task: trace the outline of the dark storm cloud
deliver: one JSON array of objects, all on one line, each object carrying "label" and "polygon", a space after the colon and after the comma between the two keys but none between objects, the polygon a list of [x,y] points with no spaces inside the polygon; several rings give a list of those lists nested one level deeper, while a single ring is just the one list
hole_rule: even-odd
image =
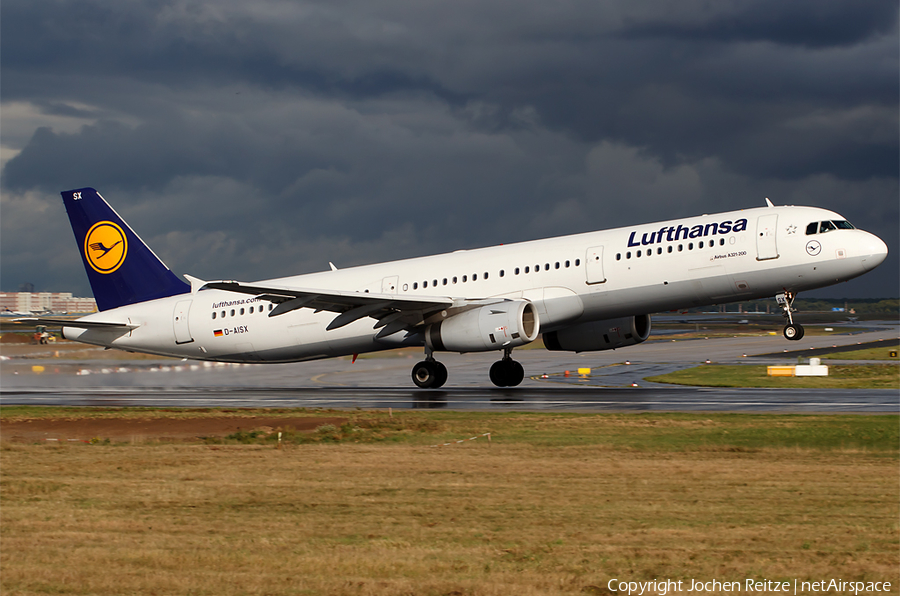
[{"label": "dark storm cloud", "polygon": [[753,2],[721,2],[710,5],[703,12],[691,13],[688,9],[679,15],[667,15],[669,19],[649,18],[643,21],[627,21],[622,33],[627,37],[674,38],[691,40],[706,39],[721,42],[746,41],[765,41],[787,45],[799,45],[816,48],[857,44],[875,36],[889,33],[896,27],[898,3],[888,0],[863,0],[851,2],[822,2],[818,0],[795,0],[787,3],[779,0],[764,0]]},{"label": "dark storm cloud", "polygon": [[[897,246],[898,112],[897,2],[582,2],[464,2],[440,4],[399,1],[333,3],[152,0],[37,3],[9,0],[1,4],[0,41],[3,105],[3,280],[6,287],[44,267],[50,254],[66,254],[66,234],[50,253],[22,238],[36,208],[52,230],[65,230],[65,220],[53,220],[61,189],[95,185],[125,216],[137,217],[144,235],[174,268],[202,275],[258,277],[322,268],[324,253],[345,265],[633,223],[642,220],[757,205],[768,194],[778,203],[813,203],[847,212],[847,198],[864,219],[845,214]],[[885,281],[859,281],[896,295],[896,272]],[[895,250],[883,268],[897,269]],[[56,280],[69,272],[54,265]]]}]

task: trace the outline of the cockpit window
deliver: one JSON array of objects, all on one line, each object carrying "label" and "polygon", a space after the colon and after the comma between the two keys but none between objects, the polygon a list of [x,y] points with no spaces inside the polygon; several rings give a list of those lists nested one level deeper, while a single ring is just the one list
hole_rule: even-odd
[{"label": "cockpit window", "polygon": [[815,235],[817,232],[822,233],[838,229],[855,229],[855,227],[846,220],[830,220],[832,221],[813,222],[809,224],[806,229],[806,235]]}]

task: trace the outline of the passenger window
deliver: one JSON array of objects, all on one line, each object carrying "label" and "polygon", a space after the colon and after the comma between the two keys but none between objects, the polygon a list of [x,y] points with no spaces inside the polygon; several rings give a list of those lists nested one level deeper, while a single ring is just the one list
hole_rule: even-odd
[{"label": "passenger window", "polygon": [[515,267],[514,273],[515,275],[519,275],[520,271],[518,267],[516,269]]},{"label": "passenger window", "polygon": [[271,311],[273,310],[274,306],[274,305],[270,303],[268,306],[268,310]]},{"label": "passenger window", "polygon": [[428,286],[428,281],[426,280],[427,281],[423,281],[423,288],[427,288]]},{"label": "passenger window", "polygon": [[808,225],[806,229],[806,235],[813,235],[817,233],[818,226],[818,222],[813,222],[809,224]]},{"label": "passenger window", "polygon": [[565,267],[568,268],[570,267],[570,261],[566,260],[565,263]]},{"label": "passenger window", "polygon": [[437,287],[438,283],[438,280],[436,279],[434,279],[432,285],[435,287]]},{"label": "passenger window", "polygon": [[246,309],[242,308],[240,310],[240,315],[244,315],[245,314],[245,310]]},{"label": "passenger window", "polygon": [[442,283],[445,287],[448,283],[448,279],[447,278],[443,278]]},{"label": "passenger window", "polygon": [[503,278],[505,273],[504,270],[500,270],[499,272],[499,276]]},{"label": "passenger window", "polygon": [[673,251],[673,248],[670,244],[667,248],[667,252],[670,253],[674,252]]},{"label": "passenger window", "polygon": [[489,277],[489,273],[488,272],[484,272],[484,276],[483,276],[486,281]]},{"label": "passenger window", "polygon": [[212,319],[216,319],[216,317],[217,313],[216,312],[212,312]]},{"label": "passenger window", "polygon": [[413,285],[413,290],[419,289],[418,288],[418,282],[414,282]]},{"label": "passenger window", "polygon": [[640,251],[639,249],[636,254],[636,257],[641,257],[642,253],[641,249]]},{"label": "passenger window", "polygon": [[831,221],[821,221],[819,232],[822,233],[837,229]]},{"label": "passenger window", "polygon": [[455,284],[457,283],[457,277],[454,276],[452,279],[452,283]]},{"label": "passenger window", "polygon": [[693,250],[694,246],[693,243],[689,243],[688,248],[688,250]]},{"label": "passenger window", "polygon": [[617,253],[616,258],[617,261],[621,260],[621,253]]},{"label": "passenger window", "polygon": [[575,265],[576,267],[580,266],[580,259],[576,259],[575,261]]},{"label": "passenger window", "polygon": [[657,253],[658,255],[662,254],[662,247],[658,247],[657,249]]},{"label": "passenger window", "polygon": [[545,265],[545,271],[549,271],[550,267],[550,265],[551,264],[547,263]]},{"label": "passenger window", "polygon": [[631,252],[629,251],[630,252],[626,252],[626,259],[630,259],[631,257]]},{"label": "passenger window", "polygon": [[472,279],[473,281],[477,281],[477,273],[475,274],[473,274]]},{"label": "passenger window", "polygon": [[233,317],[235,316],[235,311],[236,310],[232,309],[230,311],[230,316]]},{"label": "passenger window", "polygon": [[560,264],[561,263],[557,262],[555,264],[555,269],[559,269],[560,268]]},{"label": "passenger window", "polygon": [[678,250],[679,252],[683,251],[683,245],[679,244],[678,246]]},{"label": "passenger window", "polygon": [[222,311],[221,312],[221,318],[225,318],[226,316],[226,311],[224,310]]},{"label": "passenger window", "polygon": [[702,241],[701,240],[698,244],[698,248],[702,249],[704,246],[704,242]]},{"label": "passenger window", "polygon": [[468,276],[464,275],[462,277],[462,282],[465,283],[467,282],[467,277]]},{"label": "passenger window", "polygon": [[720,246],[724,246],[725,242],[725,239],[723,238],[721,238],[719,242]]},{"label": "passenger window", "polygon": [[524,269],[524,271],[526,274],[530,272],[530,267],[528,266],[527,265]]}]

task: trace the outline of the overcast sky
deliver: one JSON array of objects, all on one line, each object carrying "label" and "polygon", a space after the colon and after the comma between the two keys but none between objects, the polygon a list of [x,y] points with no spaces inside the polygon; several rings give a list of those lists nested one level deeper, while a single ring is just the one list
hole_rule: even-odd
[{"label": "overcast sky", "polygon": [[3,0],[0,12],[0,199],[0,288],[13,291],[28,281],[39,291],[68,291],[91,296],[59,191],[93,185],[176,273],[209,279],[253,280],[373,262],[763,205],[765,200],[830,208],[885,240],[892,254],[874,273],[806,297],[896,297],[900,291],[898,92],[898,3],[894,0],[635,1],[497,0],[434,2],[419,0],[273,1],[109,0]]}]

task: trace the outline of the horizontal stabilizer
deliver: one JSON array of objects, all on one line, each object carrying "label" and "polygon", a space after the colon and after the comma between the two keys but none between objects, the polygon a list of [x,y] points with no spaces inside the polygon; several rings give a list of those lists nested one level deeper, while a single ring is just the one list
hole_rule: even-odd
[{"label": "horizontal stabilizer", "polygon": [[65,327],[85,329],[128,330],[135,329],[139,325],[112,322],[90,321],[75,319],[41,318],[42,317],[27,317],[13,320],[15,322],[30,325],[58,326]]}]

